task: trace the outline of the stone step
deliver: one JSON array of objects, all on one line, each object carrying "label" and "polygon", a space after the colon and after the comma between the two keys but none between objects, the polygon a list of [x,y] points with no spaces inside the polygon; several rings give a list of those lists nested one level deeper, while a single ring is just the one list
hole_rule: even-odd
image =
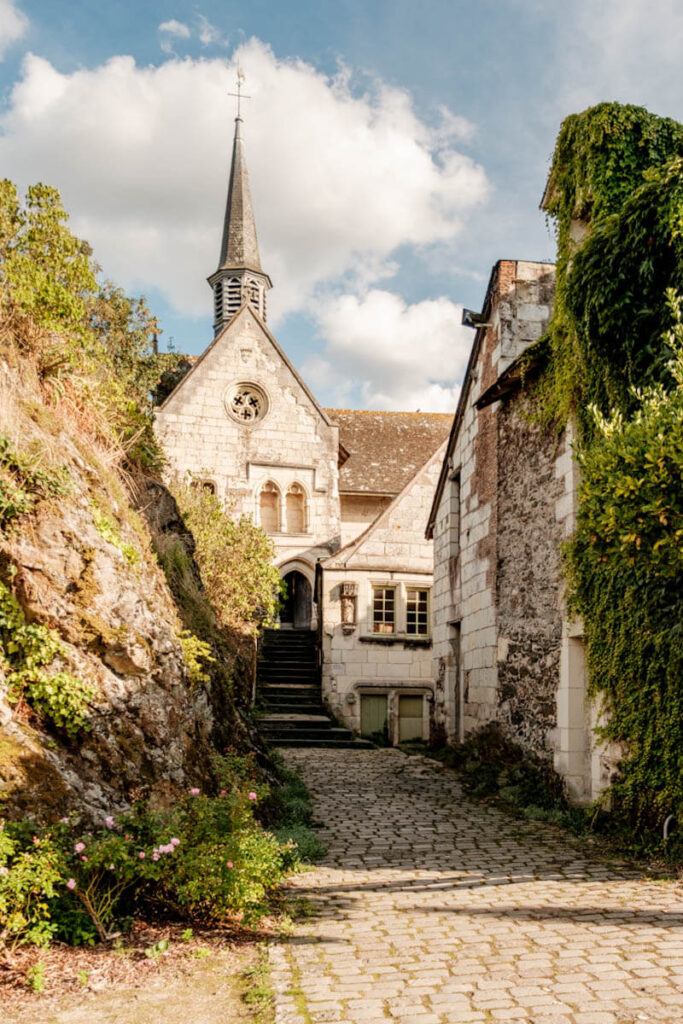
[{"label": "stone step", "polygon": [[319,684],[295,683],[284,683],[280,684],[271,684],[259,687],[257,692],[262,699],[298,697],[303,699],[320,702],[322,698],[321,693],[321,688]]},{"label": "stone step", "polygon": [[358,749],[373,749],[374,745],[369,741],[363,739],[350,737],[349,739],[324,739],[312,740],[296,737],[287,737],[275,740],[270,739],[271,746],[278,747],[305,747],[331,749],[349,748]]}]

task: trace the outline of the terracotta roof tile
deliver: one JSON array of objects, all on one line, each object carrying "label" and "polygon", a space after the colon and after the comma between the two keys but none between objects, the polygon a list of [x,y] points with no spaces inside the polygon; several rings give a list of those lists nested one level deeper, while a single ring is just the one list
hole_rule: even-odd
[{"label": "terracotta roof tile", "polygon": [[349,458],[340,466],[339,483],[341,493],[398,494],[407,483],[428,460],[448,435],[452,419],[452,414],[326,409],[328,416],[340,428],[340,443],[349,454]]}]

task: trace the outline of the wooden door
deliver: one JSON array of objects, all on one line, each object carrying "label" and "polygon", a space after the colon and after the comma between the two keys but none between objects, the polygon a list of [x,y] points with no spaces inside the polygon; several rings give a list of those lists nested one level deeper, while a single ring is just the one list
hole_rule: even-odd
[{"label": "wooden door", "polygon": [[361,734],[366,737],[387,740],[387,695],[361,695]]},{"label": "wooden door", "polygon": [[399,743],[415,739],[423,739],[423,696],[399,696]]}]

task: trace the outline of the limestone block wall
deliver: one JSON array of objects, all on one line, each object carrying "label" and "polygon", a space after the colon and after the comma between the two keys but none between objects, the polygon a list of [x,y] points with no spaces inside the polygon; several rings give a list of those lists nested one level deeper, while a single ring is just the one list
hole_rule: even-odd
[{"label": "limestone block wall", "polygon": [[[432,728],[433,683],[432,678],[432,542],[425,538],[425,525],[446,446],[445,442],[363,535],[323,563],[320,593],[322,624],[322,675],[323,695],[332,710],[349,728],[360,730],[361,697],[366,694],[388,695],[389,701],[389,727],[392,740],[398,741],[398,716],[400,696],[421,696],[423,700],[423,739],[429,738]],[[376,585],[395,589],[395,621],[393,634],[378,634],[373,631],[373,589]],[[427,589],[428,593],[428,632],[423,635],[409,634],[407,628],[407,588]]]},{"label": "limestone block wall", "polygon": [[477,410],[474,403],[544,330],[550,315],[553,287],[553,269],[550,265],[517,261],[501,261],[494,270],[485,305],[486,326],[480,327],[456,416],[456,431],[448,450],[445,482],[433,524],[434,552],[434,635],[435,721],[450,740],[458,741],[478,727],[499,717],[497,578],[499,449],[498,444],[498,403]]},{"label": "limestone block wall", "polygon": [[[304,489],[308,508],[306,533],[289,536],[284,530],[274,535],[278,564],[299,556],[311,564],[339,548],[341,535],[338,488],[338,428],[326,419],[267,330],[248,306],[243,308],[215,340],[190,373],[163,404],[156,417],[156,430],[173,470],[183,477],[187,472],[213,481],[218,495],[233,505],[237,514],[248,513],[258,522],[258,492],[264,482],[271,479],[284,495],[290,484],[297,481]],[[267,415],[252,425],[238,423],[228,412],[229,397],[236,382],[255,383],[264,393],[268,406]]]},{"label": "limestone block wall", "polygon": [[434,552],[434,635],[435,721],[448,739],[459,740],[487,721],[497,720],[513,739],[532,753],[552,761],[576,801],[595,798],[609,782],[620,753],[595,742],[596,711],[587,698],[582,625],[567,618],[561,565],[561,543],[572,535],[576,517],[578,467],[572,456],[573,425],[560,436],[531,423],[524,395],[514,388],[500,400],[477,410],[474,403],[545,328],[550,312],[552,283],[547,265],[502,263],[492,281],[486,308],[488,326],[481,330],[457,415],[459,420],[449,452],[445,482],[433,524]]},{"label": "limestone block wall", "polygon": [[391,502],[391,497],[359,494],[342,494],[340,495],[341,511],[341,542],[343,547],[357,538],[362,532],[366,530],[377,517]]},{"label": "limestone block wall", "polygon": [[[405,599],[407,587],[431,588],[432,574],[428,573],[340,568],[325,570],[323,576],[322,613],[323,697],[335,716],[348,727],[360,731],[361,696],[365,694],[386,694],[389,698],[389,724],[391,740],[398,741],[398,695],[423,696],[424,715],[423,738],[428,739],[430,734],[431,698],[433,693],[431,635],[424,637],[408,637],[405,633]],[[373,634],[372,614],[373,585],[396,587],[397,631],[395,637]],[[356,589],[354,623],[344,622],[342,612],[342,586],[351,583]]]}]

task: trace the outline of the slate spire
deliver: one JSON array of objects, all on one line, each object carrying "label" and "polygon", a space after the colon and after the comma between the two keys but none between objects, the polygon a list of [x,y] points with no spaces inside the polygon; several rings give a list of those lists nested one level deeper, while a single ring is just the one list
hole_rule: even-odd
[{"label": "slate spire", "polygon": [[262,274],[255,221],[253,211],[241,128],[243,121],[239,115],[235,120],[235,128],[229,184],[220,256],[218,269],[250,269]]},{"label": "slate spire", "polygon": [[[243,121],[238,109],[238,114],[236,118],[228,192],[218,268],[208,279],[214,293],[214,330],[216,334],[228,323],[244,304],[248,305],[266,322],[266,293],[272,286],[272,282],[261,266],[257,235],[252,205],[242,134]],[[238,91],[244,78],[238,76]]]}]

